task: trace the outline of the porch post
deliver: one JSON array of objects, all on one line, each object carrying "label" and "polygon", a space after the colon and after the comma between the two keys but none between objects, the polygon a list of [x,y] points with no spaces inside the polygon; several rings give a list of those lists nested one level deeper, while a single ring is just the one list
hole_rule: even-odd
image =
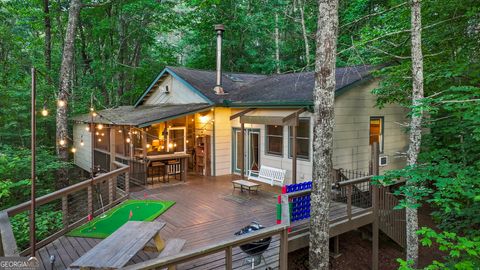
[{"label": "porch post", "polygon": [[[378,198],[378,193],[379,189],[376,185],[372,185],[372,201],[374,220],[372,226],[372,270],[378,270],[378,265],[379,261],[378,257],[379,247],[379,228],[378,209],[379,205]],[[371,154],[371,175],[379,175],[379,147],[377,142],[373,142],[371,149],[372,153]]]},{"label": "porch post", "polygon": [[298,118],[298,114],[296,114],[295,119],[295,123],[292,127],[292,184],[296,184],[297,182],[297,136]]},{"label": "porch post", "polygon": [[110,135],[109,133],[110,139],[110,147],[109,145],[110,151],[110,171],[111,171],[115,170],[114,161],[115,163],[116,147],[116,130],[115,126],[111,126],[110,129]]},{"label": "porch post", "polygon": [[143,157],[146,158],[147,154],[147,146],[146,148],[147,142],[147,137],[146,133],[142,128],[141,132],[142,138],[142,143]]},{"label": "porch post", "polygon": [[244,160],[245,162],[244,153],[244,136],[245,128],[244,123],[241,123],[241,130],[240,147],[240,155],[241,153],[240,161],[241,177],[243,180],[245,175],[244,166]]}]

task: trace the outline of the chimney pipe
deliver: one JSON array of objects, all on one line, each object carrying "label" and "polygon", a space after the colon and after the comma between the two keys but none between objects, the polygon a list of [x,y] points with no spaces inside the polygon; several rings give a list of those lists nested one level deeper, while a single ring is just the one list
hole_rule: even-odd
[{"label": "chimney pipe", "polygon": [[216,60],[216,85],[214,88],[214,90],[217,95],[221,95],[225,94],[225,93],[222,86],[222,67],[221,69],[222,61],[222,36],[225,29],[223,24],[217,24],[219,25],[215,25],[215,29],[217,36]]}]

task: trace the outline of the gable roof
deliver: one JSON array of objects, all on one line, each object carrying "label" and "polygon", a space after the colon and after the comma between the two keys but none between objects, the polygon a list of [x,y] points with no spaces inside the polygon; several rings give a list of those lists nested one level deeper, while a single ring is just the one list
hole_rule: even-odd
[{"label": "gable roof", "polygon": [[[141,105],[151,93],[154,86],[160,82],[160,78],[169,74],[184,84],[190,89],[201,96],[210,104],[220,104],[234,106],[249,103],[257,103],[282,105],[297,104],[309,105],[313,103],[314,72],[307,72],[267,75],[240,73],[230,73],[226,72],[222,73],[222,86],[227,94],[223,95],[217,95],[213,90],[216,80],[216,72],[212,71],[195,69],[180,67],[166,67],[157,77],[137,101],[135,106]],[[370,77],[370,73],[377,68],[369,65],[361,65],[357,66],[336,68],[336,89],[337,93],[349,86]]]}]

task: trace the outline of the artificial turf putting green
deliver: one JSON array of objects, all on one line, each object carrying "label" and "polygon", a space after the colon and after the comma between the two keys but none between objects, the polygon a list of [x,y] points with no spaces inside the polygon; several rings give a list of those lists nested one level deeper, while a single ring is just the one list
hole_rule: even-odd
[{"label": "artificial turf putting green", "polygon": [[[71,231],[66,235],[70,236],[95,238],[105,238],[118,229],[128,221],[152,221],[176,203],[172,201],[139,200],[128,200],[117,206],[102,214],[99,215],[89,222]],[[132,211],[132,216],[130,219],[130,211]]]}]

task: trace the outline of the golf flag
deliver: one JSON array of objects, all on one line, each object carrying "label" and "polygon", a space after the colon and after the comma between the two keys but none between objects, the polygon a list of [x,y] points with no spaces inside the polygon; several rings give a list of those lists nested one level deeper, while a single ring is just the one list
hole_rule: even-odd
[{"label": "golf flag", "polygon": [[87,216],[87,220],[90,221],[92,220],[92,215],[90,214]]},{"label": "golf flag", "polygon": [[145,191],[144,195],[144,199],[148,198],[147,197],[147,193]]},{"label": "golf flag", "polygon": [[130,210],[129,216],[129,220],[132,218],[133,214],[132,210]]}]

